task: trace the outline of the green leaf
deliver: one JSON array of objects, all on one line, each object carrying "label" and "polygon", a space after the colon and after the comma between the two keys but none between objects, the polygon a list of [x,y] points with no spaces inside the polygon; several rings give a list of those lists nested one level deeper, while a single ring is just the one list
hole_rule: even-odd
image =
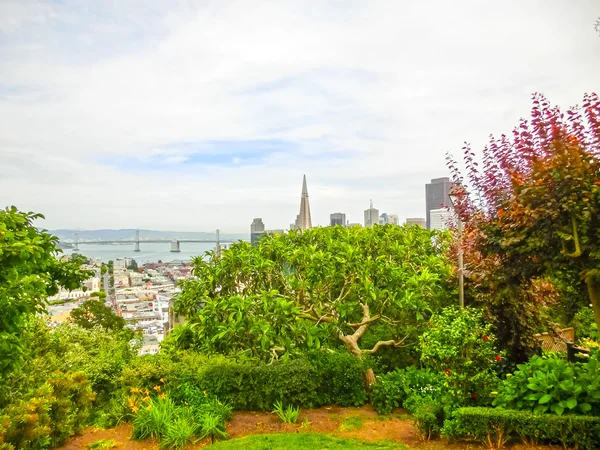
[{"label": "green leaf", "polygon": [[564,407],[563,407],[558,404],[554,404],[551,406],[551,410],[558,415],[562,415],[564,412]]},{"label": "green leaf", "polygon": [[580,409],[584,414],[589,412],[590,410],[591,412],[592,406],[588,403],[583,403],[579,404],[579,406]]},{"label": "green leaf", "polygon": [[534,413],[538,414],[543,413],[545,413],[548,409],[549,408],[548,405],[539,405],[534,408]]},{"label": "green leaf", "polygon": [[572,409],[576,407],[578,402],[577,403],[577,399],[574,397],[570,397],[567,401],[567,407],[570,409]]},{"label": "green leaf", "polygon": [[568,380],[563,380],[559,385],[563,390],[567,390],[571,389],[574,385],[574,383],[572,379],[566,379]]},{"label": "green leaf", "polygon": [[550,394],[545,394],[540,398],[538,402],[539,404],[543,404],[547,403],[552,399],[552,395]]}]

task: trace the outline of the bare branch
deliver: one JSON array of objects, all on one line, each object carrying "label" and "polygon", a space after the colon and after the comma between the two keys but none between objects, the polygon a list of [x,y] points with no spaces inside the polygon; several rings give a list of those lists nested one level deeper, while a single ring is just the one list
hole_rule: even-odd
[{"label": "bare branch", "polygon": [[382,341],[377,342],[373,348],[369,350],[362,350],[363,353],[367,353],[372,354],[378,351],[380,347],[387,346],[392,346],[396,348],[403,347],[404,340],[405,341],[408,337],[408,335],[399,341],[394,340]]},{"label": "bare branch", "polygon": [[378,314],[378,315],[368,319],[363,319],[363,321],[359,323],[348,323],[347,325],[351,327],[360,327],[364,325],[367,325],[377,320],[382,316]]}]

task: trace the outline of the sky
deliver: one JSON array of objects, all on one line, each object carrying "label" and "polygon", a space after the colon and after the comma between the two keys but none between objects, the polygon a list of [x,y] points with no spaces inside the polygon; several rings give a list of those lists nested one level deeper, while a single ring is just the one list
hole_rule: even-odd
[{"label": "sky", "polygon": [[254,217],[261,217],[268,229],[288,228],[299,212],[303,173],[307,178],[313,225],[328,225],[330,212],[345,212],[350,222],[360,222],[371,198],[380,211],[405,217],[425,217],[425,185],[430,179],[449,175],[444,159],[447,152],[459,156],[464,141],[481,150],[491,134],[508,133],[530,110],[532,93],[543,92],[552,103],[565,107],[580,103],[585,92],[600,92],[600,36],[593,27],[600,12],[600,0],[507,0],[487,3],[480,0],[320,0],[290,1],[58,0],[0,0],[0,207],[16,205],[19,209],[44,213],[44,228],[138,228],[185,231],[247,232]]}]

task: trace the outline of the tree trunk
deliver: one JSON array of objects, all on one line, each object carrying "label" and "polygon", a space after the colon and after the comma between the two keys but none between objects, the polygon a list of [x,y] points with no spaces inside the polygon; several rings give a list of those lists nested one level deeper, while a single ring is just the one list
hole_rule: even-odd
[{"label": "tree trunk", "polygon": [[588,292],[594,313],[596,325],[600,331],[600,281],[594,277],[588,274],[585,279],[586,284],[588,289]]},{"label": "tree trunk", "polygon": [[376,380],[374,372],[372,368],[368,368],[370,369],[367,369],[363,376],[364,376],[364,381],[367,392],[370,393],[372,388],[372,386],[375,382]]}]

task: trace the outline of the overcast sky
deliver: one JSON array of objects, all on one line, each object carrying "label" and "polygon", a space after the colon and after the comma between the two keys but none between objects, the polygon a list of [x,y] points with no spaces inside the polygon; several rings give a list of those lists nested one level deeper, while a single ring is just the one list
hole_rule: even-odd
[{"label": "overcast sky", "polygon": [[490,133],[510,132],[519,118],[528,114],[532,92],[542,92],[554,103],[565,107],[580,102],[585,92],[600,91],[600,37],[593,26],[600,13],[600,0],[460,0],[198,1],[0,0],[0,203],[46,214],[45,228],[148,228],[170,230],[246,232],[254,217],[262,217],[267,228],[287,228],[299,211],[302,175],[307,175],[313,224],[327,225],[330,213],[342,211],[351,222],[360,222],[371,198],[379,210],[405,217],[425,217],[424,185],[433,177],[446,176],[445,152],[459,153],[464,140],[481,149]]}]

